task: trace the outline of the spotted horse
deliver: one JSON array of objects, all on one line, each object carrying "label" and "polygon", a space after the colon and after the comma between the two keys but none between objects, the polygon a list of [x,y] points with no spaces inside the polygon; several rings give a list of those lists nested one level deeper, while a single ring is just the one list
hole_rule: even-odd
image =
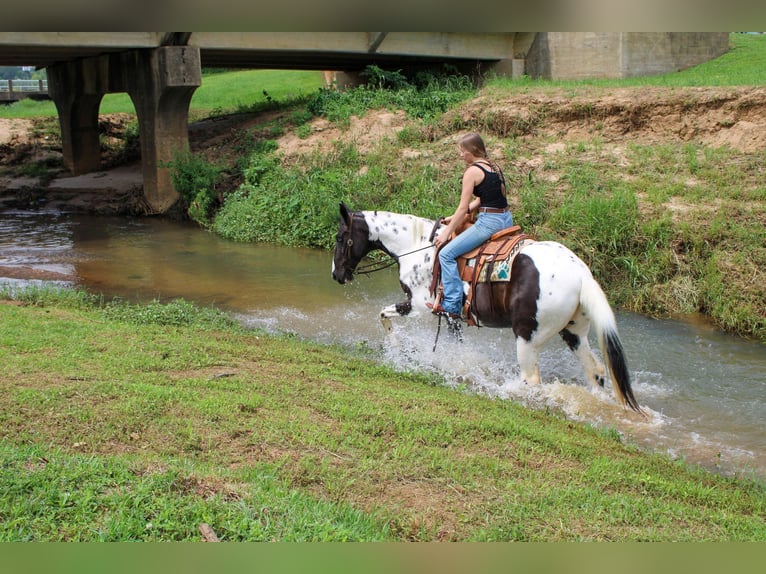
[{"label": "spotted horse", "polygon": [[[515,337],[517,356],[523,381],[535,385],[540,383],[539,356],[541,348],[558,333],[582,364],[588,382],[597,387],[604,387],[608,367],[616,397],[623,406],[644,415],[633,393],[624,350],[617,330],[615,316],[604,293],[583,261],[564,245],[551,241],[530,241],[521,248],[511,264],[504,321],[494,321],[489,327],[510,327]],[[351,281],[362,259],[370,252],[379,250],[389,255],[398,264],[400,284],[407,300],[382,308],[380,316],[385,329],[391,332],[391,318],[417,315],[428,311],[425,304],[432,301],[431,287],[435,248],[432,243],[437,222],[413,215],[381,211],[352,211],[342,202],[332,268],[332,278],[341,284]],[[593,353],[588,342],[590,326],[594,326],[606,368]]]}]

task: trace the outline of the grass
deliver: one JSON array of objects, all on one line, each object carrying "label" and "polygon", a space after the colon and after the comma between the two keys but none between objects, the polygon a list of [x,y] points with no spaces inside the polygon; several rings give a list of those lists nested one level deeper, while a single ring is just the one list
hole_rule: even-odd
[{"label": "grass", "polygon": [[[766,536],[766,492],[762,483],[721,477],[623,443],[618,433],[568,421],[556,415],[445,388],[434,375],[398,372],[375,363],[358,349],[322,346],[292,337],[248,331],[181,302],[150,305],[155,311],[50,290],[17,297],[0,305],[0,392],[3,404],[0,423],[0,541],[145,541],[200,540],[198,525],[206,522],[224,541],[392,541],[763,540]],[[183,321],[165,319],[179,315],[177,308],[185,309]]]},{"label": "grass", "polygon": [[[574,423],[557,415],[447,389],[435,375],[397,372],[376,364],[359,349],[325,347],[297,339],[247,331],[213,309],[200,309],[184,301],[131,305],[80,292],[44,287],[0,292],[0,398],[0,541],[199,541],[199,525],[206,522],[224,541],[704,541],[765,540],[766,493],[762,482],[725,478],[624,444],[618,432]],[[513,214],[539,238],[566,236],[598,272],[612,298],[628,308],[656,312],[704,310],[729,329],[753,334],[764,333],[762,283],[754,280],[763,270],[763,213],[762,156],[696,146],[628,145],[627,166],[593,161],[605,144],[596,136],[544,157],[546,169],[561,175],[560,181],[521,178]],[[394,139],[362,154],[355,145],[340,145],[299,165],[282,165],[270,145],[252,145],[244,162],[245,182],[215,219],[216,230],[240,240],[268,240],[323,247],[333,236],[338,201],[437,217],[454,207],[454,183],[460,169],[437,151],[430,163],[400,159],[403,146],[429,152],[429,144],[466,127],[444,111],[469,96],[443,97],[426,106],[409,94],[362,93],[357,99],[321,96],[300,100],[322,85],[319,75],[259,71],[206,75],[192,102],[193,116],[266,108],[296,98],[294,122],[306,137],[306,111],[312,101],[338,124],[370,106],[408,106],[412,121]],[[565,87],[571,92],[611,85],[764,85],[764,66],[752,65],[766,50],[763,37],[734,34],[730,53],[693,69],[662,77],[610,82],[568,83],[491,80],[482,94]],[[489,136],[505,143],[510,158],[536,152],[517,136],[546,118],[496,128]],[[20,103],[0,111],[13,117],[56,114],[50,103]],[[127,96],[109,95],[100,112],[134,112]],[[665,206],[671,201],[688,208],[684,220]],[[696,186],[678,184],[693,176]]]},{"label": "grass", "polygon": [[309,101],[308,108],[342,126],[350,115],[362,116],[369,109],[390,108],[406,110],[410,120],[394,139],[362,151],[354,142],[336,143],[332,150],[302,157],[300,162],[281,162],[276,150],[252,156],[253,171],[245,170],[244,182],[215,215],[211,229],[225,237],[240,241],[268,241],[326,249],[332,247],[338,202],[346,201],[350,206],[404,212],[436,218],[454,210],[454,184],[461,170],[439,147],[454,133],[475,130],[482,131],[492,147],[504,147],[509,167],[523,158],[542,157],[544,166],[534,174],[519,173],[508,167],[513,189],[511,202],[515,221],[536,238],[558,240],[570,246],[588,263],[614,303],[622,308],[659,317],[701,312],[726,331],[766,341],[766,294],[760,279],[766,260],[763,244],[764,196],[761,152],[742,152],[723,146],[627,142],[621,162],[609,153],[588,95],[608,93],[609,87],[742,85],[755,86],[766,84],[766,68],[752,64],[766,60],[766,38],[760,35],[731,34],[732,49],[722,57],[684,71],[654,77],[583,82],[551,82],[494,78],[480,91],[483,101],[552,89],[572,96],[586,94],[585,103],[573,103],[572,112],[590,119],[594,127],[590,134],[556,152],[541,151],[551,142],[535,134],[555,119],[549,104],[531,105],[523,119],[483,106],[472,119],[459,104],[475,94],[461,89],[436,114],[429,114],[426,102],[436,91],[405,90],[407,101],[396,92],[361,89],[338,94],[322,92]]},{"label": "grass", "polygon": [[712,60],[680,71],[651,76],[619,79],[600,79],[573,81],[512,80],[499,77],[489,82],[488,87],[504,91],[509,89],[518,90],[556,88],[568,88],[574,92],[591,87],[605,88],[654,86],[677,87],[710,86],[759,86],[766,85],[766,37],[761,34],[753,34],[731,33],[730,38],[730,48],[728,52]]},{"label": "grass", "polygon": [[[322,73],[317,71],[273,70],[243,70],[224,73],[203,74],[202,85],[195,91],[190,104],[190,116],[197,119],[208,116],[267,107],[277,102],[287,102],[298,100],[318,90],[324,85]],[[36,101],[25,99],[7,106],[0,106],[0,117],[17,118],[58,116],[53,101]],[[100,114],[128,113],[135,114],[135,109],[129,96],[123,92],[104,95],[99,110]]]}]

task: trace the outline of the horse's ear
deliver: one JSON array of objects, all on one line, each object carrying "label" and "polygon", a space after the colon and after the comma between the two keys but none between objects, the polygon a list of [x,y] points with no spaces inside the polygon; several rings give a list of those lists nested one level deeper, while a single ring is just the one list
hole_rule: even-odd
[{"label": "horse's ear", "polygon": [[344,202],[340,202],[340,210],[341,218],[348,224],[350,223],[351,219],[351,215],[350,211]]}]

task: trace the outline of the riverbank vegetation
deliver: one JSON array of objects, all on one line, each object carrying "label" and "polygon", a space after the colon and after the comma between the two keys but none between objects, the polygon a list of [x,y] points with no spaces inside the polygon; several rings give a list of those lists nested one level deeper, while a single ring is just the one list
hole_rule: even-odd
[{"label": "riverbank vegetation", "polygon": [[0,541],[149,541],[200,540],[211,532],[223,541],[512,541],[645,541],[766,540],[766,494],[763,483],[741,478],[727,478],[623,444],[619,433],[570,421],[561,416],[446,388],[435,375],[394,371],[369,359],[364,348],[339,348],[247,330],[215,310],[198,308],[183,301],[132,305],[53,286],[3,292],[0,307],[0,357],[4,371],[0,384],[4,407],[0,413]]},{"label": "riverbank vegetation", "polygon": [[[731,34],[732,50],[717,59],[678,73],[632,79],[559,82],[486,78],[481,87],[448,67],[410,77],[372,67],[367,70],[367,85],[341,92],[322,89],[320,72],[247,71],[207,73],[192,101],[191,117],[203,127],[192,132],[192,154],[179,154],[173,163],[173,180],[191,218],[221,236],[238,241],[264,241],[319,248],[332,246],[340,200],[357,209],[384,209],[435,218],[453,211],[461,166],[453,153],[455,137],[469,130],[482,132],[494,156],[506,169],[515,221],[532,237],[558,240],[572,248],[591,268],[616,307],[658,317],[701,314],[722,330],[766,342],[766,193],[761,119],[766,108],[766,68],[756,64],[766,59],[766,40],[761,35]],[[41,113],[56,116],[52,103],[19,102],[0,113]],[[128,96],[113,93],[104,98],[100,112],[133,112]],[[135,127],[126,131],[126,146],[137,151]]]},{"label": "riverbank vegetation", "polygon": [[[375,362],[365,347],[341,348],[246,329],[224,314],[180,300],[134,305],[75,290],[32,286],[22,289],[0,288],[0,397],[0,541],[191,541],[214,535],[225,541],[722,541],[766,539],[766,486],[746,476],[726,477],[627,444],[616,430],[574,422],[554,411],[533,411],[513,402],[459,392],[431,373],[396,371]],[[616,156],[609,147],[607,118],[594,103],[605,91],[705,75],[704,66],[662,79],[585,84],[492,80],[479,90],[461,80],[433,79],[392,89],[375,86],[339,93],[313,90],[296,98],[268,93],[258,102],[235,96],[230,105],[194,113],[240,126],[226,137],[177,159],[177,186],[188,186],[191,214],[212,231],[240,241],[267,241],[326,248],[334,236],[339,200],[360,208],[391,209],[435,217],[453,209],[459,167],[452,152],[452,138],[468,129],[481,129],[511,176],[515,219],[538,238],[557,238],[577,249],[618,304],[656,314],[703,310],[723,328],[763,338],[762,262],[763,151],[745,152],[719,146],[632,141]],[[552,93],[587,121],[589,135],[574,140],[545,133],[544,126],[558,122],[556,109],[541,96]],[[762,39],[733,36],[735,49],[724,57],[744,85],[763,85],[764,67],[735,66],[738,58],[763,51]],[[503,114],[487,100],[507,103],[510,96],[523,98],[530,115]],[[356,123],[360,117],[395,125],[384,137],[363,138],[371,123]],[[201,94],[229,76],[224,72],[206,79]],[[309,152],[285,154],[288,140]],[[378,83],[401,80],[378,71]],[[226,177],[238,184],[222,192]]]},{"label": "riverbank vegetation", "polygon": [[[457,133],[481,131],[509,177],[514,218],[532,237],[557,240],[573,248],[590,267],[614,303],[625,309],[660,317],[701,313],[723,330],[766,341],[766,189],[763,170],[764,146],[743,149],[713,137],[709,143],[678,134],[685,131],[693,136],[702,115],[712,119],[716,135],[734,125],[736,114],[755,104],[746,97],[732,104],[733,114],[720,114],[731,93],[683,91],[687,86],[763,86],[766,82],[763,69],[750,64],[764,58],[766,43],[763,38],[732,35],[733,49],[721,58],[686,71],[652,78],[583,82],[551,82],[491,80],[479,91],[450,74],[448,84],[433,75],[430,81],[401,81],[392,89],[381,88],[383,72],[372,73],[377,82],[344,92],[322,91],[307,100],[301,122],[284,124],[268,139],[281,145],[259,146],[243,169],[243,182],[211,217],[214,232],[237,241],[273,241],[291,245],[329,248],[333,240],[340,200],[356,208],[390,210],[435,218],[453,212],[460,167],[452,152]],[[326,131],[328,125],[308,122],[316,116],[343,130],[373,109],[400,115],[396,127],[373,143],[365,142],[362,130],[292,155],[285,152],[286,131],[309,140],[315,128]],[[675,136],[664,140],[651,133],[665,130]],[[766,105],[766,94],[759,92],[759,105]]]}]

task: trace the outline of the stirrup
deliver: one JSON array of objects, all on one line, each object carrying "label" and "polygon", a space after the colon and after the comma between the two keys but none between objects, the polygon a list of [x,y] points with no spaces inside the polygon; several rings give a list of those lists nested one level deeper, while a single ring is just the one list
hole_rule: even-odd
[{"label": "stirrup", "polygon": [[425,307],[429,308],[434,315],[447,317],[453,320],[457,321],[462,320],[462,316],[459,314],[447,312],[440,303],[435,304],[433,303],[427,302]]},{"label": "stirrup", "polygon": [[435,313],[438,318],[439,316],[439,322],[436,328],[436,339],[434,339],[434,346],[433,351],[436,352],[436,345],[439,341],[439,333],[442,327],[442,316],[447,320],[447,329],[458,343],[463,343],[463,319],[455,313],[447,313],[445,310],[439,313]]}]

